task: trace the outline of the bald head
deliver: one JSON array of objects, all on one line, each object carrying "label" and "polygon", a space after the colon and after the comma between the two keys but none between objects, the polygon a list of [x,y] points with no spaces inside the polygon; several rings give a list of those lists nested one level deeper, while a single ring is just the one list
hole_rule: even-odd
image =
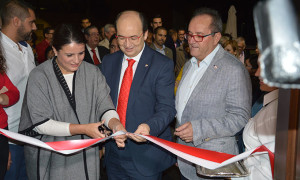
[{"label": "bald head", "polygon": [[147,25],[144,20],[143,16],[139,12],[133,11],[124,11],[118,15],[116,20],[117,36],[117,40],[121,50],[126,56],[130,57],[134,57],[138,55],[142,50],[144,46],[144,41],[147,39],[148,31],[144,29]]},{"label": "bald head", "polygon": [[148,28],[147,22],[143,14],[139,12],[135,11],[124,11],[120,13],[117,16],[115,24],[116,24],[117,32],[118,30],[118,23],[120,20],[124,20],[124,19],[128,20],[129,19],[139,23],[138,25],[141,26],[143,32],[146,32]]}]

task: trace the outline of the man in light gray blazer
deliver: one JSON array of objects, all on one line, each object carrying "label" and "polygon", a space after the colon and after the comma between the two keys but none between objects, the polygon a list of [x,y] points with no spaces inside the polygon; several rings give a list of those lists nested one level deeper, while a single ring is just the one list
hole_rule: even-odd
[{"label": "man in light gray blazer", "polygon": [[[177,122],[177,127],[175,133],[178,137],[178,143],[194,147],[232,154],[238,154],[238,149],[234,135],[244,127],[250,117],[251,99],[251,87],[249,75],[247,71],[239,60],[225,51],[218,43],[221,37],[222,25],[221,18],[215,10],[204,8],[196,10],[190,21],[187,36],[191,54],[193,57],[184,66],[182,78],[176,96]],[[182,175],[182,179],[204,179],[207,177],[201,177],[197,175],[195,165],[178,158],[178,165]]]}]

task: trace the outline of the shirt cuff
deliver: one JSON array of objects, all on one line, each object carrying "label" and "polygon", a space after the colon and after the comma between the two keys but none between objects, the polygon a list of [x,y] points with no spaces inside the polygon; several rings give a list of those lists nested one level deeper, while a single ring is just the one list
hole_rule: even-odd
[{"label": "shirt cuff", "polygon": [[38,132],[40,134],[44,134],[54,136],[71,136],[70,129],[69,130],[70,123],[57,121],[52,119],[51,119],[46,122],[35,127],[34,130]]},{"label": "shirt cuff", "polygon": [[110,120],[113,118],[115,118],[119,120],[120,119],[119,116],[115,110],[110,110],[106,112],[105,112],[101,119],[102,122],[104,119],[104,124],[108,127],[109,127],[108,125]]}]

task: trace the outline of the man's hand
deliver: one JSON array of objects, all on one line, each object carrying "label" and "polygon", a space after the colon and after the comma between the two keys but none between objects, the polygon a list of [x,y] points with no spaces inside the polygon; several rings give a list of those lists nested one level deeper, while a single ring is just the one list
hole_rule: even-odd
[{"label": "man's hand", "polygon": [[[127,131],[126,130],[119,120],[115,118],[113,118],[109,121],[108,125],[111,130],[112,128],[113,133],[115,133],[119,131],[124,131],[126,133]],[[127,138],[126,134],[122,134],[124,135],[119,135],[114,137],[115,140],[118,147],[125,147],[125,142]]]},{"label": "man's hand", "polygon": [[[119,135],[114,137],[115,140],[118,147],[125,147],[125,142],[127,138],[126,134],[122,134],[124,135]],[[123,125],[121,123],[119,124],[113,128],[113,133],[120,131],[122,131],[126,133],[127,132]]]},{"label": "man's hand", "polygon": [[149,135],[150,133],[150,127],[146,124],[140,124],[137,129],[134,133],[133,135],[133,133],[129,133],[128,136],[128,137],[137,142],[144,142],[148,141],[146,139],[136,135],[134,134]]},{"label": "man's hand", "polygon": [[175,133],[174,134],[187,143],[193,141],[193,130],[191,122],[188,122],[175,129]]}]

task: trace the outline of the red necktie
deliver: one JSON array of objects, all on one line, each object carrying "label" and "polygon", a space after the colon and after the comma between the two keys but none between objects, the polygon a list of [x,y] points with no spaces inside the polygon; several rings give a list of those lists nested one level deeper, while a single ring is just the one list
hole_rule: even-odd
[{"label": "red necktie", "polygon": [[96,65],[100,64],[99,58],[98,60],[95,50],[95,49],[90,50],[93,52],[93,56],[94,64]]},{"label": "red necktie", "polygon": [[124,74],[120,90],[119,95],[117,107],[117,113],[119,114],[120,120],[120,121],[123,125],[125,128],[126,122],[126,115],[127,107],[129,96],[131,86],[133,77],[133,72],[132,68],[134,63],[135,63],[135,60],[131,59],[127,59],[128,63],[128,66]]}]

